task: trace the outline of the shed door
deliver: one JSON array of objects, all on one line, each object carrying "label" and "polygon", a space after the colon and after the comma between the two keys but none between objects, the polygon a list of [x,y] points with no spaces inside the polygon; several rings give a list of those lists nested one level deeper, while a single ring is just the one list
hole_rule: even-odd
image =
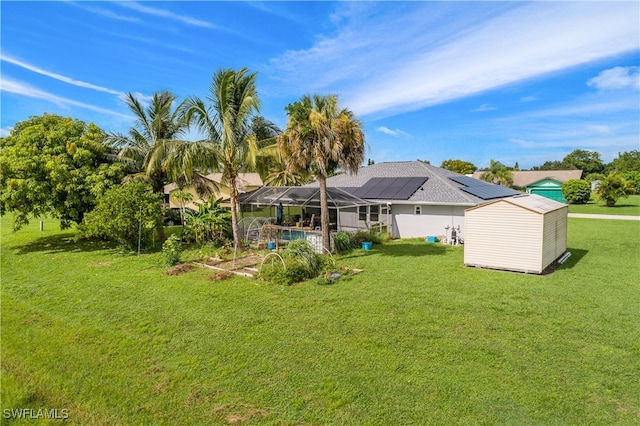
[{"label": "shed door", "polygon": [[561,189],[531,189],[530,193],[535,194],[563,203],[567,203],[566,199],[563,196]]}]

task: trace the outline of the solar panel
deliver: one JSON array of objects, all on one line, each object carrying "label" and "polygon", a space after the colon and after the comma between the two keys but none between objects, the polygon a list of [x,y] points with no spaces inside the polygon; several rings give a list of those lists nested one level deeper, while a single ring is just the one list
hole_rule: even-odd
[{"label": "solar panel", "polygon": [[392,199],[405,200],[409,198],[427,181],[428,177],[384,177],[382,178],[372,178],[361,187],[352,192],[357,197],[365,199]]},{"label": "solar panel", "polygon": [[507,197],[520,194],[520,192],[506,187],[486,182],[467,176],[453,176],[448,179],[465,186],[460,187],[461,190],[484,200]]}]

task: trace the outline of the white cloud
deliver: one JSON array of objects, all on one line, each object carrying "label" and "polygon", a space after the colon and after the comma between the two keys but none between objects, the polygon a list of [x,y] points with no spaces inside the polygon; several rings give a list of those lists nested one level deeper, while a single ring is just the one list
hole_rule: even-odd
[{"label": "white cloud", "polygon": [[110,110],[93,105],[58,96],[23,83],[3,77],[0,83],[0,90],[6,92],[28,97],[34,98],[50,102],[62,107],[74,106],[122,118],[133,119],[135,118],[133,117]]},{"label": "white cloud", "polygon": [[135,23],[140,22],[140,19],[132,17],[120,15],[112,11],[98,7],[89,7],[87,2],[78,3],[70,1],[66,1],[66,4],[72,5],[87,11],[113,19],[129,22]]},{"label": "white cloud", "polygon": [[7,62],[25,69],[75,86],[86,88],[119,96],[125,96],[124,92],[119,91],[96,85],[82,81],[73,79],[63,75],[51,72],[13,58],[4,55],[0,57],[1,61]]},{"label": "white cloud", "polygon": [[632,66],[628,67],[616,67],[600,72],[597,76],[590,79],[587,84],[588,86],[593,87],[599,90],[609,90],[632,89],[640,89],[640,67],[636,66]]},{"label": "white cloud", "polygon": [[297,92],[320,91],[341,93],[341,102],[359,115],[376,114],[387,115],[421,108],[476,94],[523,80],[632,51],[640,48],[640,37],[637,19],[639,8],[637,3],[588,2],[492,3],[470,4],[462,14],[456,5],[436,2],[410,2],[400,5],[375,2],[350,6],[354,12],[347,18],[342,15],[342,27],[334,34],[320,35],[314,45],[306,49],[286,52],[272,61],[271,78],[287,82],[289,90]]},{"label": "white cloud", "polygon": [[193,26],[209,28],[214,28],[214,25],[208,22],[187,16],[177,14],[163,9],[159,9],[140,4],[140,3],[127,1],[118,3],[120,5],[142,13],[166,18],[174,20]]},{"label": "white cloud", "polygon": [[480,106],[472,111],[477,112],[485,112],[492,111],[497,109],[496,107],[490,104],[485,104],[487,103],[480,105]]},{"label": "white cloud", "polygon": [[381,127],[376,128],[376,131],[392,136],[397,137],[401,137],[399,136],[405,137],[409,137],[411,136],[407,133],[399,129],[392,130],[387,127],[383,126],[379,126]]},{"label": "white cloud", "polygon": [[531,96],[526,96],[521,98],[520,100],[523,102],[533,102],[538,100],[538,97],[534,95],[529,95]]},{"label": "white cloud", "polygon": [[529,141],[523,139],[511,138],[513,139],[509,139],[509,142],[525,148],[536,148],[540,146],[540,144],[535,142]]},{"label": "white cloud", "polygon": [[13,128],[14,127],[7,127],[5,128],[0,128],[0,137],[4,137],[8,136]]}]

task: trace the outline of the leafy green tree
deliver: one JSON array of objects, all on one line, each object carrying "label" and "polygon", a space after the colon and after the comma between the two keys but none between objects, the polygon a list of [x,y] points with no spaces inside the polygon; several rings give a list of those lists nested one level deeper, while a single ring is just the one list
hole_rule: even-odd
[{"label": "leafy green tree", "polygon": [[104,143],[106,135],[102,130],[92,123],[87,125],[83,121],[54,115],[45,114],[17,123],[7,138],[0,139],[0,210],[2,214],[9,211],[14,213],[13,229],[18,230],[32,218],[49,215],[60,220],[62,229],[69,227],[73,221],[78,224],[82,222],[85,214],[95,207],[98,197],[115,184],[119,183],[124,175],[124,166],[108,161],[109,147]]},{"label": "leafy green tree", "polygon": [[278,137],[278,145],[288,165],[290,171],[307,171],[313,175],[320,184],[321,223],[323,247],[328,251],[330,247],[329,212],[326,188],[327,176],[336,166],[347,172],[355,173],[364,160],[365,140],[361,125],[349,109],[339,109],[337,96],[305,95],[302,99],[287,106],[288,123],[286,131]]},{"label": "leafy green tree", "polygon": [[95,237],[105,238],[117,242],[120,247],[129,250],[135,250],[140,242],[141,247],[146,247],[150,243],[153,231],[161,217],[161,194],[154,193],[151,187],[139,181],[131,181],[123,185],[116,186],[108,190],[99,200],[95,209],[86,215],[80,228],[82,236],[86,238]]},{"label": "leafy green tree", "polygon": [[513,183],[513,174],[505,165],[498,161],[491,159],[489,169],[484,172],[479,179],[489,182],[508,187]]},{"label": "leafy green tree", "polygon": [[449,159],[442,162],[440,167],[464,175],[471,174],[477,170],[477,167],[473,163],[457,159]]},{"label": "leafy green tree", "polygon": [[564,197],[569,204],[585,204],[589,201],[591,194],[591,186],[589,182],[585,180],[579,179],[573,179],[565,181],[562,185],[562,192]]},{"label": "leafy green tree", "polygon": [[199,97],[190,97],[183,104],[181,112],[184,122],[194,126],[205,135],[207,148],[211,154],[203,159],[194,159],[194,163],[210,169],[218,169],[222,172],[223,182],[229,186],[234,245],[239,246],[241,242],[238,224],[238,200],[237,179],[238,173],[255,168],[258,147],[256,136],[252,130],[252,116],[260,109],[256,86],[257,73],[248,73],[247,68],[237,71],[230,69],[222,69],[214,74],[208,99],[212,102],[208,107]]},{"label": "leafy green tree", "polygon": [[599,173],[590,173],[585,176],[584,179],[585,180],[588,182],[598,181],[603,179],[605,178],[605,174]]},{"label": "leafy green tree", "polygon": [[565,167],[561,161],[553,160],[555,161],[547,161],[541,165],[539,166],[535,166],[530,170],[561,170],[565,169]]},{"label": "leafy green tree", "polygon": [[627,171],[623,173],[622,174],[624,179],[631,183],[633,186],[636,194],[640,193],[640,171]]},{"label": "leafy green tree", "polygon": [[598,152],[580,149],[576,149],[565,156],[561,163],[563,168],[569,170],[583,170],[583,176],[592,173],[600,173],[604,171],[604,164],[602,161]]},{"label": "leafy green tree", "polygon": [[613,207],[620,198],[625,198],[629,195],[634,194],[635,190],[633,184],[625,179],[619,172],[612,172],[603,179],[600,182],[596,190],[596,194],[600,200],[604,201],[607,207]]},{"label": "leafy green tree", "polygon": [[632,150],[621,153],[619,153],[617,158],[612,161],[606,168],[607,171],[617,171],[622,173],[632,171],[640,172],[640,151],[636,150]]}]

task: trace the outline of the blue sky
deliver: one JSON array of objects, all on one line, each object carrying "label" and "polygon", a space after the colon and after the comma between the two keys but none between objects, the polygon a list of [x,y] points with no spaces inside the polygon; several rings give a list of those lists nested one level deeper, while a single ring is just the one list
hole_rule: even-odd
[{"label": "blue sky", "polygon": [[366,156],[378,162],[423,159],[439,166],[443,160],[459,158],[486,167],[491,159],[526,168],[562,158],[576,148],[599,151],[607,163],[621,152],[640,148],[640,3],[636,2],[270,2],[108,2],[33,2],[1,1],[1,129],[4,137],[16,122],[48,112],[94,122],[108,132],[126,132],[134,122],[122,99],[128,91],[145,101],[155,91],[170,90],[182,99],[192,95],[206,97],[213,73],[220,68],[246,68],[257,73],[262,115],[283,128],[287,125],[284,107],[307,93],[337,94],[343,107],[349,107],[363,123],[368,147]]}]

